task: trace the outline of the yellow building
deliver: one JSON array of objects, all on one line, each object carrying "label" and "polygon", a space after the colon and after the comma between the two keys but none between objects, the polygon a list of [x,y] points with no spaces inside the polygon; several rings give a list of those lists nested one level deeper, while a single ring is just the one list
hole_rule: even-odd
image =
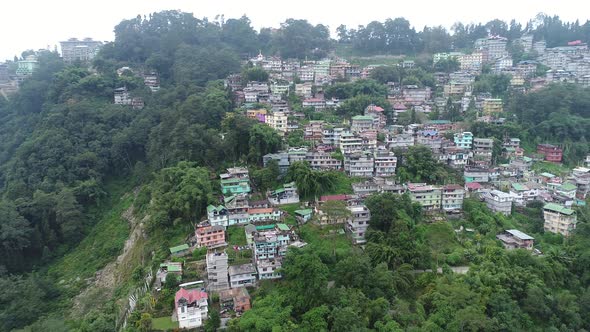
[{"label": "yellow building", "polygon": [[503,112],[503,103],[501,99],[484,99],[483,104],[482,106],[484,115],[490,115]]}]

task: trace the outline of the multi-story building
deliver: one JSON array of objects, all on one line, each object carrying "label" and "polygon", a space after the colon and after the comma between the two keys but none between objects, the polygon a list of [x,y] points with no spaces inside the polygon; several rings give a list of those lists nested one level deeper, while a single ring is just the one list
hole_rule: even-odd
[{"label": "multi-story building", "polygon": [[483,52],[485,62],[486,61],[492,61],[502,57],[506,55],[507,53],[506,47],[507,43],[507,39],[503,37],[497,36],[494,36],[486,38],[482,38],[475,41],[475,48]]},{"label": "multi-story building", "polygon": [[383,129],[386,125],[387,117],[386,117],[384,109],[382,107],[372,104],[368,106],[367,106],[364,111],[365,116],[373,116],[375,119],[374,125],[375,129]]},{"label": "multi-story building", "polygon": [[308,98],[303,100],[302,105],[305,109],[305,107],[310,107],[314,108],[315,111],[320,111],[325,109],[326,107],[326,102],[324,98]]},{"label": "multi-story building", "polygon": [[298,71],[298,75],[300,80],[304,82],[312,82],[314,81],[315,73],[314,68],[310,66],[302,66]]},{"label": "multi-story building", "polygon": [[406,149],[412,146],[414,146],[415,142],[415,137],[411,134],[391,134],[386,137],[386,141],[385,142],[387,145],[389,149]]},{"label": "multi-story building", "polygon": [[514,249],[521,249],[532,250],[533,248],[534,238],[520,231],[515,229],[511,229],[497,235],[496,238],[501,241],[504,247],[509,250]]},{"label": "multi-story building", "polygon": [[91,38],[86,38],[82,40],[78,40],[77,38],[71,38],[66,41],[60,42],[63,60],[67,63],[71,63],[79,61],[85,63],[91,61],[98,53],[103,44],[103,43],[99,41],[95,41]]},{"label": "multi-story building", "polygon": [[132,99],[126,87],[122,87],[120,88],[116,88],[114,91],[114,104],[119,105],[130,105],[132,101]]},{"label": "multi-story building", "polygon": [[289,93],[289,89],[290,85],[288,83],[284,83],[274,82],[270,85],[270,89],[272,93],[272,94],[281,95],[288,95]]},{"label": "multi-story building", "polygon": [[537,145],[537,153],[544,155],[545,160],[550,162],[554,162],[558,163],[562,161],[563,154],[563,150],[557,146],[556,146],[549,144],[541,144]]},{"label": "multi-story building", "polygon": [[352,153],[344,155],[344,168],[347,174],[352,177],[370,177],[374,176],[375,161],[373,156],[369,154],[363,153]]},{"label": "multi-story building", "polygon": [[497,190],[492,190],[482,195],[488,208],[494,212],[498,212],[506,215],[510,215],[512,210],[512,204],[514,200],[513,195]]},{"label": "multi-story building", "polygon": [[304,140],[309,141],[313,141],[318,142],[322,140],[323,139],[323,135],[325,122],[323,121],[310,121],[309,123],[305,125],[304,136]]},{"label": "multi-story building", "polygon": [[558,204],[552,203],[548,203],[543,207],[544,213],[544,230],[548,232],[557,233],[561,234],[565,236],[569,236],[576,227],[577,221],[577,217],[575,213],[572,209],[567,208]]},{"label": "multi-story building", "polygon": [[424,210],[437,210],[441,208],[442,199],[441,190],[439,187],[428,185],[424,183],[407,183],[407,190],[410,195],[410,197],[413,201],[418,203],[422,206]]},{"label": "multi-story building", "polygon": [[271,114],[266,116],[265,121],[269,126],[277,131],[280,135],[284,135],[287,132],[288,118],[287,114],[283,112],[274,112]]},{"label": "multi-story building", "polygon": [[268,199],[271,204],[278,205],[288,204],[299,203],[299,196],[297,192],[297,188],[294,182],[289,183],[285,184],[280,188],[270,192]]},{"label": "multi-story building", "polygon": [[203,320],[207,320],[208,310],[208,294],[202,289],[187,289],[181,288],[175,295],[175,304],[176,314],[179,324],[179,328],[184,329],[190,329],[197,328],[203,325]]},{"label": "multi-story building", "polygon": [[369,209],[363,204],[346,207],[352,213],[348,220],[346,229],[351,235],[354,244],[361,244],[366,242],[365,237],[371,215]]},{"label": "multi-story building", "polygon": [[39,65],[37,59],[36,55],[28,55],[25,59],[19,60],[17,63],[16,75],[19,82],[21,82],[27,77],[31,76],[35,72]]},{"label": "multi-story building", "polygon": [[513,182],[511,184],[510,193],[513,197],[515,205],[523,206],[527,203],[532,201],[536,199],[539,195],[539,190],[536,188],[530,188],[526,185],[521,183]]},{"label": "multi-story building", "polygon": [[282,266],[282,261],[279,257],[274,259],[267,259],[261,260],[257,262],[257,270],[258,276],[260,280],[267,280],[281,278],[282,276],[278,270],[280,270]]},{"label": "multi-story building", "polygon": [[420,105],[430,100],[432,92],[430,87],[419,88],[418,86],[414,85],[407,85],[402,88],[402,96],[405,102],[409,104],[416,105]]},{"label": "multi-story building", "polygon": [[318,152],[308,152],[305,159],[313,170],[339,170],[342,166],[342,161],[337,159],[333,157],[331,153],[316,151]]},{"label": "multi-story building", "polygon": [[453,184],[451,185],[446,185],[442,187],[442,198],[441,203],[442,209],[446,212],[451,212],[458,211],[462,210],[463,202],[465,195],[465,191],[463,187],[458,185]]},{"label": "multi-story building", "polygon": [[257,275],[256,268],[253,263],[248,263],[242,265],[230,266],[228,270],[230,283],[231,288],[244,287],[256,287],[256,277]]},{"label": "multi-story building", "polygon": [[276,270],[280,268],[282,258],[286,255],[287,247],[291,242],[291,230],[286,224],[278,224],[276,225],[271,225],[257,226],[253,235],[254,252],[254,256],[257,266],[259,279],[269,279],[280,278],[281,275]]},{"label": "multi-story building", "polygon": [[503,104],[502,99],[492,99],[488,98],[483,100],[482,106],[482,110],[484,115],[494,115],[503,112]]},{"label": "multi-story building", "polygon": [[270,221],[268,220],[276,221],[280,220],[281,215],[281,211],[277,209],[273,208],[249,208],[248,211],[248,222],[253,223],[264,221]]},{"label": "multi-story building", "polygon": [[313,83],[309,82],[304,82],[306,83],[299,83],[295,85],[295,93],[299,96],[305,99],[310,98],[313,96]]},{"label": "multi-story building", "polygon": [[363,148],[363,139],[355,135],[351,132],[346,131],[340,134],[339,143],[339,148],[343,154],[358,152],[361,152]]},{"label": "multi-story building", "polygon": [[206,261],[207,265],[208,289],[211,291],[217,291],[229,288],[228,275],[228,255],[224,252],[212,252],[207,255]]},{"label": "multi-story building", "polygon": [[377,129],[376,125],[378,124],[378,119],[371,115],[359,115],[352,117],[352,121],[351,130],[354,133],[358,133],[371,130]]},{"label": "multi-story building", "polygon": [[456,146],[457,147],[463,149],[471,149],[473,141],[473,134],[470,132],[461,132],[463,133],[458,133],[454,135],[454,142]]},{"label": "multi-story building", "polygon": [[143,76],[144,80],[144,85],[148,87],[149,88],[151,92],[155,92],[159,91],[160,87],[160,83],[158,75],[154,72],[149,72],[151,73],[146,74]]},{"label": "multi-story building", "polygon": [[490,138],[473,138],[473,153],[474,163],[477,165],[490,166],[492,160],[493,150],[493,146],[494,140]]},{"label": "multi-story building", "polygon": [[475,167],[465,167],[464,172],[464,179],[466,183],[470,183],[474,182],[481,183],[485,183],[490,181],[489,174],[489,169],[485,168]]},{"label": "multi-story building", "polygon": [[268,112],[267,110],[262,108],[263,109],[252,109],[246,110],[246,114],[247,118],[253,119],[265,123],[266,121],[266,117]]},{"label": "multi-story building", "polygon": [[249,176],[248,169],[243,167],[235,167],[233,168],[228,168],[226,173],[220,174],[221,190],[224,195],[241,194],[248,194],[251,190],[249,182]]},{"label": "multi-story building", "polygon": [[439,155],[439,161],[457,169],[462,168],[466,166],[468,161],[472,158],[472,152],[468,150],[454,146],[449,146],[447,147],[443,147],[442,151]]},{"label": "multi-story building", "polygon": [[201,226],[197,226],[195,232],[196,239],[197,243],[197,247],[217,248],[218,247],[227,245],[225,238],[225,227],[218,225],[214,226],[206,225]]},{"label": "multi-story building", "polygon": [[377,150],[374,155],[375,176],[380,177],[391,177],[395,176],[395,172],[397,164],[397,158],[394,153],[387,150]]},{"label": "multi-story building", "polygon": [[479,52],[473,52],[475,53],[462,55],[458,57],[460,64],[460,70],[465,71],[478,72],[482,70],[483,60],[483,53]]},{"label": "multi-story building", "polygon": [[511,57],[509,56],[504,56],[499,58],[494,61],[493,70],[493,72],[497,74],[501,74],[504,70],[511,68],[513,65],[513,61]]},{"label": "multi-story building", "polygon": [[207,214],[210,225],[215,226],[228,226],[229,219],[228,214],[229,216],[228,210],[224,206],[220,205],[219,206],[209,205],[207,208]]}]

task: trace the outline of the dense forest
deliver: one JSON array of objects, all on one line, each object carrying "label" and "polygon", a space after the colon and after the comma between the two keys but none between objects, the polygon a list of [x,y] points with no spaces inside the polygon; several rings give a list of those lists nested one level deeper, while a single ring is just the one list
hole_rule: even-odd
[{"label": "dense forest", "polygon": [[[403,17],[354,29],[338,28],[338,41],[331,39],[328,27],[293,19],[286,20],[278,29],[253,30],[248,17],[214,22],[177,11],[167,11],[123,21],[115,27],[115,41],[104,46],[90,69],[80,64],[65,65],[56,52],[39,53],[39,69],[20,86],[19,92],[8,100],[0,99],[0,289],[0,331],[27,327],[27,331],[112,331],[118,316],[118,299],[126,297],[130,285],[122,285],[104,305],[70,316],[73,299],[85,286],[84,280],[118,256],[129,231],[127,226],[105,232],[108,236],[89,244],[85,242],[116,205],[134,205],[137,217],[145,218],[146,236],[152,240],[154,256],[159,257],[171,243],[167,239],[191,228],[191,223],[200,220],[208,203],[214,202],[220,193],[215,179],[224,168],[237,164],[251,167],[252,181],[260,188],[272,188],[278,173],[273,167],[262,168],[262,156],[288,144],[272,129],[237,112],[231,94],[220,79],[243,69],[240,60],[261,51],[286,58],[319,59],[331,54],[339,44],[348,44],[363,54],[413,54],[469,48],[475,39],[491,33],[516,38],[527,32],[555,47],[573,39],[590,40],[590,23],[565,23],[557,17],[541,17],[524,27],[499,21],[476,25],[455,24],[451,34],[442,27],[426,27],[417,33]],[[373,213],[366,251],[327,243],[289,252],[284,267],[284,281],[260,288],[252,310],[230,324],[230,331],[521,331],[590,331],[590,212],[582,209],[577,233],[562,246],[559,239],[547,239],[553,249],[541,258],[520,251],[506,252],[493,240],[497,231],[513,225],[539,233],[540,208],[532,206],[511,219],[492,214],[475,201],[466,203],[466,216],[460,225],[477,229],[480,236],[439,244],[429,235],[422,210],[405,196],[379,195],[366,202]],[[503,125],[474,124],[474,134],[501,139],[506,135],[520,137],[531,146],[539,142],[564,142],[569,164],[574,164],[589,152],[586,135],[590,132],[590,93],[576,86],[556,85],[528,95],[516,94],[508,96],[509,113],[515,118]],[[347,99],[331,117],[356,116],[371,102],[390,110],[385,82],[396,81],[433,87],[432,67],[377,69],[369,80],[327,86],[325,95]],[[442,182],[457,175],[434,163],[429,151],[414,149],[405,156],[410,162],[401,171],[405,180]],[[313,172],[303,163],[291,167],[286,179],[296,181],[306,198],[336,190],[337,172]],[[112,104],[113,90],[123,85],[146,101],[143,110]],[[156,71],[161,77],[161,90],[151,94],[138,75],[128,71],[118,76],[117,69],[123,67]],[[80,245],[90,247],[83,268],[68,260]],[[470,271],[464,276],[451,273],[448,267],[472,263]],[[417,274],[411,271],[445,265],[442,276],[431,273]],[[140,317],[133,316],[127,330],[140,330]],[[141,283],[141,268],[128,277],[131,283]],[[447,238],[454,234],[450,225],[440,231]],[[64,277],[67,270],[80,275],[72,281]],[[441,118],[454,117],[450,108]]]}]

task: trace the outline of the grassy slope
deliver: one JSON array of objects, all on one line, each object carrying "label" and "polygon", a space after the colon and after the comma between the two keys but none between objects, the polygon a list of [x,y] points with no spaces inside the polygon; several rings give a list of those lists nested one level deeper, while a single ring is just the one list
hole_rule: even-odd
[{"label": "grassy slope", "polygon": [[55,281],[62,292],[60,299],[60,307],[66,309],[70,307],[72,298],[78,294],[87,284],[85,279],[93,277],[96,272],[119,255],[129,234],[129,226],[126,220],[122,219],[121,215],[132,204],[133,196],[126,194],[131,188],[130,184],[123,181],[115,180],[109,182],[106,186],[106,190],[109,194],[108,198],[98,207],[94,208],[90,211],[90,216],[96,221],[95,225],[84,239],[72,250],[61,259],[52,264],[48,269],[48,275]]}]

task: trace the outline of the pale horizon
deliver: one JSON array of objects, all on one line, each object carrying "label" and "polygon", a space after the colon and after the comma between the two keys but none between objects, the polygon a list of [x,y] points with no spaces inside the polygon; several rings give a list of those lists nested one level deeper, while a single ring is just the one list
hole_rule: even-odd
[{"label": "pale horizon", "polygon": [[123,20],[164,10],[179,10],[192,13],[197,18],[207,17],[211,21],[218,15],[224,15],[225,19],[248,16],[256,30],[265,27],[277,27],[288,18],[305,19],[314,24],[323,24],[329,26],[333,38],[336,27],[343,24],[350,28],[365,25],[372,21],[383,21],[388,18],[405,17],[418,32],[425,26],[443,26],[448,29],[456,22],[468,23],[484,23],[497,18],[507,22],[514,19],[524,26],[540,12],[552,16],[557,15],[564,21],[571,22],[579,20],[581,24],[585,23],[589,16],[583,16],[586,9],[590,9],[590,5],[581,5],[579,1],[569,0],[558,1],[540,0],[511,1],[501,0],[495,1],[493,6],[486,7],[474,5],[472,1],[461,0],[412,2],[395,4],[389,1],[364,0],[358,4],[338,4],[305,0],[300,1],[289,8],[275,1],[265,0],[251,0],[245,7],[244,2],[232,0],[207,1],[173,0],[153,0],[148,2],[136,0],[121,1],[105,0],[96,2],[59,0],[49,1],[32,0],[26,3],[36,9],[26,8],[26,15],[19,15],[23,10],[22,3],[10,2],[4,3],[0,12],[0,30],[6,32],[13,32],[0,35],[0,61],[11,60],[26,50],[59,47],[59,42],[71,38],[91,38],[102,41],[114,41],[114,27]]}]

